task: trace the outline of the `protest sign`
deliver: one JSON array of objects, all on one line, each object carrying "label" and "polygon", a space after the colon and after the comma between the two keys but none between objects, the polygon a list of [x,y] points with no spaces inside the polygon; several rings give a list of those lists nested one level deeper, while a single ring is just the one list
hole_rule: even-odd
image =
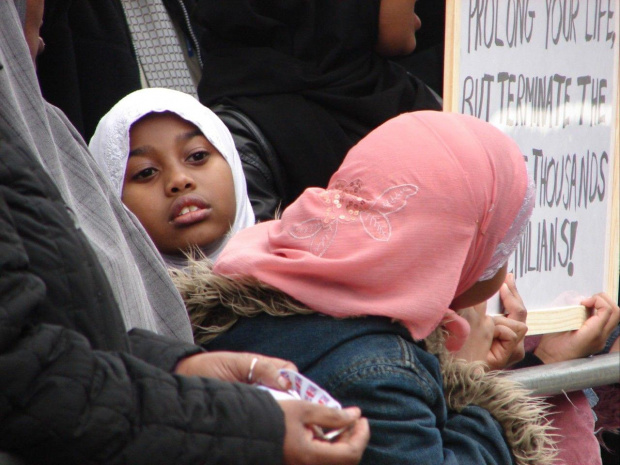
[{"label": "protest sign", "polygon": [[604,290],[617,299],[619,240],[618,236],[619,104],[619,64],[620,0],[448,0],[446,12],[446,45],[444,109],[476,116],[495,125],[516,140],[523,153],[536,187],[536,202],[533,216],[516,251],[509,261],[509,270],[515,274],[519,291],[529,311],[528,322],[531,334],[579,328],[585,317],[585,310],[578,305],[582,298]]}]

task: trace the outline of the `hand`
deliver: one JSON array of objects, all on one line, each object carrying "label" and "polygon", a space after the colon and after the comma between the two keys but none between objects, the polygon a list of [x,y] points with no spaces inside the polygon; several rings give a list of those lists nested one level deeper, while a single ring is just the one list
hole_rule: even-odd
[{"label": "hand", "polygon": [[[251,353],[223,352],[206,352],[193,355],[180,361],[175,369],[175,373],[187,376],[199,376],[219,379],[225,381],[240,382],[250,384],[254,383],[280,390],[287,390],[290,386],[290,381],[279,374],[279,369],[287,369],[298,371],[294,364],[285,360]],[[255,358],[257,358],[250,380],[249,377],[252,363]]]},{"label": "hand", "polygon": [[607,340],[611,333],[618,324],[620,317],[620,308],[606,293],[599,293],[581,302],[586,307],[592,309],[592,313],[579,330],[559,333],[545,334],[533,353],[546,364],[585,357],[598,352],[603,349]]},{"label": "hand", "polygon": [[486,301],[471,307],[464,308],[458,311],[459,315],[467,320],[470,326],[470,333],[462,347],[453,354],[458,358],[463,359],[469,362],[480,361],[487,362],[488,355],[492,344],[495,331],[495,324],[492,317],[486,314]]},{"label": "hand", "polygon": [[514,275],[511,273],[506,276],[506,280],[500,289],[500,298],[505,311],[505,316],[494,316],[495,329],[493,342],[487,359],[487,363],[490,369],[502,369],[515,363],[523,359],[525,353],[524,342],[527,331],[527,326],[525,322],[527,318],[527,310],[516,288]]},{"label": "hand", "polygon": [[[361,417],[361,411],[355,407],[340,410],[304,401],[279,401],[285,417],[284,460],[285,465],[350,465],[358,464],[361,458],[369,439],[369,426],[367,420]],[[319,426],[328,429],[336,429],[348,426],[350,427],[333,442],[316,439],[311,425]]]},{"label": "hand", "polygon": [[494,370],[503,369],[523,359],[525,354],[524,341],[527,330],[525,323],[517,321],[501,316],[495,316],[494,319],[495,324],[493,341],[486,360],[489,369]]}]

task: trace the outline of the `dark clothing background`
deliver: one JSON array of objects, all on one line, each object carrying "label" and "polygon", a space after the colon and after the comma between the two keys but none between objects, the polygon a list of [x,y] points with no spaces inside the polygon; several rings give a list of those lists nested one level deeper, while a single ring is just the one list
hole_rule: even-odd
[{"label": "dark clothing background", "polygon": [[443,95],[444,50],[445,36],[445,13],[446,9],[445,0],[417,0],[415,10],[422,22],[422,27],[416,34],[417,46],[413,53],[402,57],[394,57],[394,61],[419,78],[439,95]]},{"label": "dark clothing background", "polygon": [[278,0],[239,0],[222,2],[218,0],[198,0],[194,19],[205,31],[202,42],[202,56],[210,71],[203,74],[199,89],[199,98],[208,106],[220,103],[235,108],[255,123],[273,147],[285,173],[284,206],[288,205],[308,186],[325,186],[342,161],[348,150],[370,131],[387,120],[403,112],[426,109],[441,110],[440,105],[426,86],[400,66],[374,53],[377,35],[380,0]]},{"label": "dark clothing background", "polygon": [[[43,95],[50,103],[61,108],[86,141],[90,139],[101,117],[119,100],[131,92],[141,88],[139,69],[130,33],[120,0],[46,0],[41,36],[47,45],[45,51],[37,60],[37,72]],[[172,19],[186,30],[185,19],[178,2],[183,2],[189,11],[196,0],[162,0]]]}]

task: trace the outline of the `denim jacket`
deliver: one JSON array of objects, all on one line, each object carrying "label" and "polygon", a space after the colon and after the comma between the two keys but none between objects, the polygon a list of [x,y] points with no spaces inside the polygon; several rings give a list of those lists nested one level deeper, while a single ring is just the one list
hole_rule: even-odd
[{"label": "denim jacket", "polygon": [[415,464],[421,465],[458,464],[511,464],[515,462],[500,425],[487,410],[477,406],[466,406],[460,412],[449,410],[444,397],[442,375],[437,357],[426,351],[423,342],[414,342],[405,328],[383,317],[370,317],[350,319],[337,319],[316,314],[276,317],[264,314],[254,318],[243,318],[224,334],[219,336],[206,346],[209,350],[249,351],[292,360],[303,374],[314,380],[345,406],[358,405],[370,422],[371,439],[361,463],[366,465]]}]

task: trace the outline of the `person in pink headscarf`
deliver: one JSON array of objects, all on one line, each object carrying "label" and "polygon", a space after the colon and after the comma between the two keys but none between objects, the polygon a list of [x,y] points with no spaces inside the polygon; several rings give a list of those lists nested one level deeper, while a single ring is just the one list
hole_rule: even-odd
[{"label": "person in pink headscarf", "polygon": [[457,353],[473,344],[486,355],[494,345],[494,335],[512,331],[510,324],[496,331],[492,318],[475,313],[466,318],[457,312],[484,301],[498,290],[506,277],[506,263],[531,215],[534,190],[517,144],[490,124],[466,115],[423,111],[400,115],[378,127],[352,148],[326,188],[309,188],[276,219],[245,229],[230,240],[211,270],[208,263],[196,263],[191,273],[175,277],[194,323],[196,339],[211,349],[248,350],[292,359],[303,373],[325,388],[344,405],[359,405],[370,422],[371,440],[363,458],[363,464],[423,463],[428,464],[551,464],[553,449],[543,407],[511,382],[485,372],[484,363],[470,363],[448,355],[446,348]]}]

